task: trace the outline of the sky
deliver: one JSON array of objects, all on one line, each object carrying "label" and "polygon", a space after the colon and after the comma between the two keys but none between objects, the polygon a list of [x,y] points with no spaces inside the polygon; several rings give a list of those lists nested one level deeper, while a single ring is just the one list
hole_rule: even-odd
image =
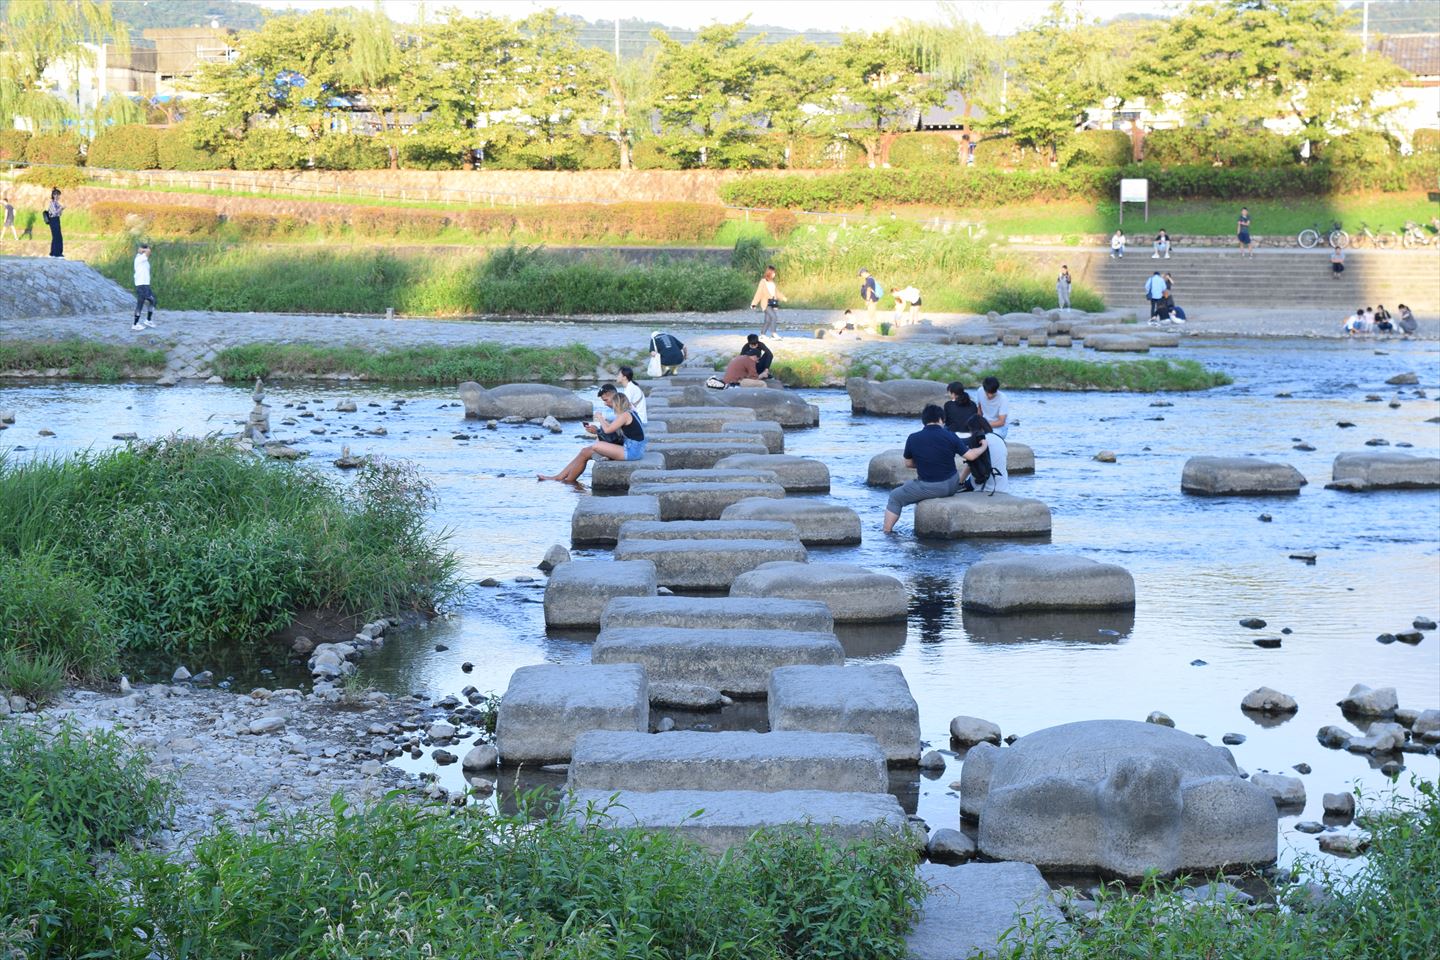
[{"label": "sky", "polygon": [[[888,28],[900,20],[939,21],[945,18],[944,6],[939,0],[691,0],[682,3],[675,0],[423,0],[383,0],[383,6],[392,19],[411,22],[417,20],[422,6],[428,17],[450,5],[474,15],[486,13],[517,19],[547,7],[593,20],[643,18],[682,28],[695,28],[714,22],[733,22],[748,17],[753,22],[799,30],[860,31]],[[957,0],[949,6],[996,34],[1009,34],[1043,16],[1051,0]],[[1105,19],[1121,14],[1174,12],[1181,4],[1174,0],[1078,0],[1078,4],[1086,17]],[[341,6],[371,7],[374,0],[259,0],[263,6],[276,9],[291,8],[307,10]],[[1067,0],[1067,7],[1078,5],[1076,0]]]}]

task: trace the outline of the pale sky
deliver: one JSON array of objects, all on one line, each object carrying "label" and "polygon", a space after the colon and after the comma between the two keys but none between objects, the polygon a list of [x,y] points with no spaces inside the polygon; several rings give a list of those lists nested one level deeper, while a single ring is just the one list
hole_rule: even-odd
[{"label": "pale sky", "polygon": [[[902,19],[921,21],[944,19],[943,4],[935,0],[717,0],[498,0],[383,0],[382,5],[393,20],[415,22],[422,7],[430,19],[445,7],[456,7],[468,14],[493,14],[517,19],[548,7],[594,20],[641,18],[683,28],[695,28],[714,22],[733,22],[749,16],[750,21],[800,30],[863,31],[887,28]],[[965,17],[995,33],[1008,34],[1041,17],[1051,0],[957,0],[951,5]],[[1123,13],[1170,13],[1183,4],[1179,0],[1081,0],[1077,3],[1087,18],[1107,19]],[[371,7],[374,0],[259,0],[267,8],[315,9],[340,6]],[[1075,7],[1078,0],[1067,0],[1066,7]]]}]

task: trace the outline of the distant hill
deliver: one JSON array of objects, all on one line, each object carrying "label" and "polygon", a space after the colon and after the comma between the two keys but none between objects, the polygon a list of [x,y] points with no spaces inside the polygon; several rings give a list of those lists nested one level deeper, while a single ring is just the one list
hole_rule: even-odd
[{"label": "distant hill", "polygon": [[259,29],[264,19],[264,11],[258,4],[239,0],[121,0],[112,4],[116,18],[129,26],[133,36],[138,37],[143,29],[207,26],[214,20],[222,27],[241,30]]},{"label": "distant hill", "polygon": [[[1369,29],[1371,34],[1395,34],[1440,33],[1440,4],[1432,0],[1372,0],[1369,7]],[[1362,4],[1357,0],[1348,5],[1358,9]],[[1355,30],[1361,29],[1361,22],[1357,19]]]}]

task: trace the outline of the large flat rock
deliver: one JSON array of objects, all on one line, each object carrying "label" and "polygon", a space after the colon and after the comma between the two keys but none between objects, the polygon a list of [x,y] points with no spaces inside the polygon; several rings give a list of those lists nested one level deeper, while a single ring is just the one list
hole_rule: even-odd
[{"label": "large flat rock", "polygon": [[949,497],[924,500],[914,507],[914,531],[921,538],[950,539],[1049,536],[1053,519],[1049,507],[1041,501],[1007,494],[961,493]]},{"label": "large flat rock", "polygon": [[765,695],[774,668],[796,665],[837,666],[844,662],[844,651],[832,633],[730,628],[623,627],[603,629],[592,648],[592,661],[605,664],[632,663],[642,664],[653,681],[696,683],[730,694],[747,697]]},{"label": "large flat rock", "polygon": [[625,522],[635,520],[661,520],[661,502],[653,495],[626,495],[628,496],[580,497],[572,514],[571,527],[571,541],[573,546],[607,546],[617,543],[620,528]]},{"label": "large flat rock", "polygon": [[1440,458],[1419,456],[1392,451],[1382,452],[1348,452],[1337,455],[1332,466],[1332,481],[1355,490],[1430,489],[1440,488]]},{"label": "large flat rock", "polygon": [[772,671],[768,688],[768,711],[771,731],[800,730],[831,733],[855,733],[873,736],[891,764],[912,765],[920,758],[919,710],[900,668],[892,664],[859,664],[846,666],[786,666]]},{"label": "large flat rock", "polygon": [[1255,495],[1296,495],[1307,482],[1301,473],[1291,465],[1247,457],[1193,457],[1186,461],[1182,474],[1181,488],[1185,493],[1216,496]]},{"label": "large flat rock", "polygon": [[760,420],[751,409],[719,406],[715,407],[658,407],[650,413],[651,420],[666,423],[671,431],[718,434],[726,423]]},{"label": "large flat rock", "polygon": [[921,907],[920,916],[906,941],[910,960],[961,960],[995,956],[1040,938],[1063,939],[1066,935],[1063,918],[1040,871],[1030,863],[974,863],[954,866],[926,863],[917,868],[929,891]]},{"label": "large flat rock", "polygon": [[643,667],[629,663],[610,665],[586,664],[545,664],[523,667],[515,671],[503,696],[496,718],[496,744],[502,764],[565,762],[570,759],[576,736],[587,730],[647,731],[649,722],[648,683]]},{"label": "large flat rock", "polygon": [[630,519],[691,520],[707,520],[722,519],[725,508],[744,500],[754,498],[782,499],[785,495],[784,488],[777,483],[713,482],[697,482],[632,484],[630,489],[633,496],[651,497],[657,501],[659,512],[656,517]]},{"label": "large flat rock", "polygon": [[799,600],[719,597],[707,598],[669,596],[650,598],[618,598],[608,603],[601,619],[601,628],[646,627],[713,629],[749,629],[831,633],[834,626],[829,608],[820,602]]},{"label": "large flat rock", "polygon": [[753,411],[757,419],[773,421],[790,428],[815,426],[819,420],[819,407],[786,390],[761,387],[737,387],[718,392],[720,401],[731,407],[747,408]]},{"label": "large flat rock", "polygon": [[805,547],[799,542],[787,540],[665,540],[621,539],[615,548],[614,554],[616,561],[647,561],[654,564],[656,583],[670,588],[704,590],[726,590],[738,576],[768,562],[790,561],[803,563],[807,555]]},{"label": "large flat rock", "polygon": [[962,603],[965,608],[987,613],[1013,613],[1043,611],[1131,609],[1135,606],[1135,583],[1132,575],[1123,567],[1073,555],[1006,553],[992,556],[968,566],[963,578]]},{"label": "large flat rock", "polygon": [[621,525],[618,539],[673,540],[762,540],[799,541],[799,529],[791,522],[760,520],[723,520],[666,521],[629,521]]},{"label": "large flat rock", "polygon": [[883,793],[889,789],[885,758],[876,742],[867,736],[802,732],[753,733],[677,731],[665,734],[589,731],[576,738],[567,783],[571,790],[628,791],[694,790],[711,791],[740,790],[766,792],[809,789],[840,792]]},{"label": "large flat rock", "polygon": [[736,454],[726,457],[717,463],[717,468],[773,472],[788,493],[829,493],[831,486],[830,470],[823,462],[813,459],[781,454],[756,455],[752,454]]},{"label": "large flat rock", "polygon": [[765,443],[768,454],[784,454],[785,448],[784,428],[779,422],[766,420],[726,423],[722,426],[721,435],[731,435],[748,437],[752,436],[757,437]]},{"label": "large flat rock", "polygon": [[507,384],[488,390],[474,381],[459,384],[458,392],[465,409],[466,419],[498,419],[510,416],[517,416],[529,419],[552,416],[559,420],[587,420],[593,415],[594,408],[590,400],[580,398],[572,390],[536,383]]},{"label": "large flat rock", "polygon": [[618,597],[656,597],[657,585],[655,565],[646,559],[625,562],[592,560],[573,560],[556,566],[547,581],[544,598],[544,613],[547,626],[566,627],[598,627],[606,604]]},{"label": "large flat rock", "polygon": [[767,454],[769,449],[760,437],[733,433],[700,434],[692,433],[669,433],[655,436],[648,441],[647,449],[663,454],[666,458],[667,469],[703,469],[712,468],[721,460],[734,454]]},{"label": "large flat rock", "polygon": [[[892,488],[918,477],[915,469],[906,465],[902,448],[893,448],[875,455],[868,463],[866,482],[868,486]],[[1014,441],[1006,440],[1007,463],[1006,468],[1007,476],[1035,474],[1035,457],[1032,447]]]},{"label": "large flat rock", "polygon": [[584,821],[587,809],[597,811],[591,823],[612,829],[670,830],[716,855],[742,844],[759,829],[817,829],[825,836],[835,841],[862,840],[881,835],[910,835],[907,818],[895,797],[887,793],[846,793],[818,790],[781,791],[769,793],[753,791],[700,791],[618,792],[581,790],[572,794],[574,803],[566,819]]},{"label": "large flat rock", "polygon": [[701,469],[650,469],[636,471],[631,477],[631,484],[636,486],[655,483],[695,483],[704,482],[727,483],[779,483],[779,476],[773,470],[756,468],[722,468],[720,463],[715,468]]},{"label": "large flat rock", "polygon": [[849,377],[846,382],[846,389],[851,402],[852,412],[900,416],[919,416],[926,404],[942,405],[948,398],[946,384],[936,381],[905,379],[875,381]]},{"label": "large flat rock", "polygon": [[641,470],[657,471],[666,469],[666,460],[663,454],[651,451],[638,460],[615,461],[604,458],[593,459],[590,467],[592,489],[596,491],[628,491],[632,474]]},{"label": "large flat rock", "polygon": [[903,583],[893,576],[872,571],[856,565],[828,563],[789,563],[778,562],[764,564],[736,578],[730,587],[730,597],[758,597],[818,601],[826,604],[837,623],[859,623],[903,620],[908,613],[909,595]]},{"label": "large flat rock", "polygon": [[851,508],[840,504],[819,500],[793,498],[746,498],[726,507],[721,513],[722,520],[768,520],[790,522],[797,527],[801,541],[808,545],[836,545],[855,544],[861,542],[861,523],[858,514]]}]

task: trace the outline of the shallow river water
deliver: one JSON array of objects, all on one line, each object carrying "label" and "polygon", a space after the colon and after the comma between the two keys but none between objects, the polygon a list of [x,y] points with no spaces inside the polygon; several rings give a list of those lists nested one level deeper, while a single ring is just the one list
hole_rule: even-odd
[{"label": "shallow river water", "polygon": [[[1320,747],[1314,734],[1323,724],[1346,724],[1335,705],[1355,682],[1396,687],[1403,707],[1440,708],[1440,636],[1429,631],[1418,646],[1376,643],[1377,634],[1408,629],[1415,616],[1440,617],[1440,492],[1350,494],[1324,490],[1333,457],[1378,437],[1433,457],[1440,449],[1440,361],[1435,343],[1190,341],[1176,353],[1225,369],[1236,384],[1202,394],[1142,395],[1026,391],[1012,394],[1012,438],[1035,448],[1038,472],[1012,480],[1012,492],[1045,500],[1055,515],[1049,542],[918,543],[910,533],[908,511],[896,538],[879,532],[886,492],[864,486],[866,461],[917,428],[905,419],[852,416],[843,391],[805,391],[822,410],[819,428],[787,432],[785,452],[822,459],[831,467],[834,499],[856,508],[865,523],[860,547],[811,549],[812,560],[852,561],[899,576],[913,594],[908,624],[845,632],[849,656],[901,665],[919,704],[923,739],[948,749],[948,721],[956,713],[985,717],[1015,735],[1075,719],[1143,717],[1162,709],[1183,729],[1218,741],[1232,731],[1248,738],[1232,749],[1242,769],[1291,774],[1294,764],[1309,763],[1307,807],[1282,817],[1284,859],[1314,849],[1314,839],[1291,829],[1300,820],[1320,820],[1320,796],[1359,783],[1372,794],[1388,784],[1367,758]],[[497,579],[498,588],[472,587],[444,620],[387,638],[387,646],[362,664],[362,675],[381,690],[445,695],[472,683],[482,691],[503,691],[512,670],[530,663],[587,661],[590,636],[546,633],[542,613],[543,577],[533,567],[550,543],[567,543],[576,490],[534,481],[535,472],[557,470],[577,448],[577,429],[555,436],[533,427],[465,423],[452,390],[279,383],[269,386],[275,432],[312,453],[307,467],[331,473],[340,449],[413,461],[434,485],[440,502],[433,523],[449,531],[468,580]],[[110,446],[113,433],[232,432],[249,408],[249,387],[45,384],[0,386],[0,407],[15,410],[19,422],[0,436],[0,453],[19,458]],[[999,550],[1076,552],[1126,566],[1136,576],[1138,603],[1134,615],[993,618],[962,614],[957,599],[965,565]],[[1200,455],[1262,455],[1294,463],[1311,483],[1297,498],[1208,498],[1182,495],[1178,483],[1185,458]],[[897,774],[893,788],[932,827],[956,825],[958,757],[940,775]],[[1244,693],[1263,684],[1290,693],[1301,709],[1286,722],[1257,724],[1238,709]],[[326,435],[310,435],[311,419],[280,427],[291,402],[319,412]],[[1405,755],[1407,774],[1436,779],[1437,757]],[[1417,371],[1428,400],[1384,380],[1402,371]],[[724,723],[763,722],[763,711],[741,705]],[[1261,649],[1251,641],[1288,629],[1280,649]],[[358,414],[331,412],[344,396],[359,401]],[[1298,550],[1319,554],[1313,566],[1287,557]],[[1258,632],[1237,623],[1253,615],[1269,622]],[[1402,401],[1398,409],[1364,399],[1368,393]],[[1116,451],[1117,464],[1093,461],[1101,448]],[[459,783],[459,766],[441,769],[442,782]],[[381,423],[388,437],[357,436]],[[1315,452],[1292,450],[1303,439]]]}]

